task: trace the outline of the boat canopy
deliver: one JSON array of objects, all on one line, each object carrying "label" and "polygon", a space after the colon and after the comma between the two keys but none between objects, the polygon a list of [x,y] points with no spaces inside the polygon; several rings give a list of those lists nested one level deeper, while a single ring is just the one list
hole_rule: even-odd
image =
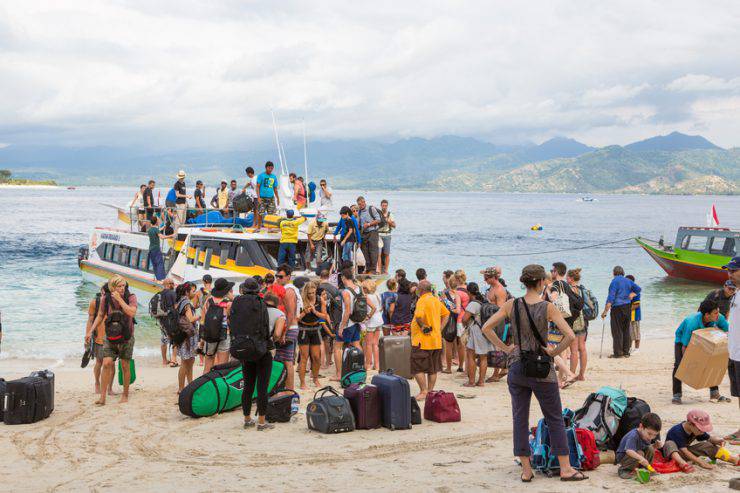
[{"label": "boat canopy", "polygon": [[734,231],[727,228],[691,227],[681,227],[678,231],[674,247],[675,249],[732,257],[737,255],[737,246],[740,241],[740,231]]}]

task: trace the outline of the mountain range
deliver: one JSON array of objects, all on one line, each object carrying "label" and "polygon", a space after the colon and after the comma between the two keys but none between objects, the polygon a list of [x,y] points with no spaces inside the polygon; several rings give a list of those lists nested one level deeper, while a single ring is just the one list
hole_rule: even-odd
[{"label": "mountain range", "polygon": [[[557,137],[537,145],[499,145],[468,137],[444,136],[431,139],[411,138],[388,143],[369,140],[342,140],[309,142],[310,178],[327,177],[334,187],[361,189],[429,189],[522,192],[732,194],[740,193],[740,148],[722,149],[703,137],[674,132],[664,136],[657,136],[622,146],[592,147],[569,138]],[[251,165],[259,171],[266,160],[278,162],[273,149],[237,150],[219,152],[196,150],[156,153],[109,147],[74,148],[42,146],[9,146],[0,149],[0,168],[8,168],[19,178],[53,179],[60,183],[82,185],[137,184],[151,177],[166,182],[172,179],[178,168],[185,168],[192,179],[201,179],[211,187],[222,179],[243,178],[245,165]],[[284,148],[291,170],[303,175],[303,144]]]}]

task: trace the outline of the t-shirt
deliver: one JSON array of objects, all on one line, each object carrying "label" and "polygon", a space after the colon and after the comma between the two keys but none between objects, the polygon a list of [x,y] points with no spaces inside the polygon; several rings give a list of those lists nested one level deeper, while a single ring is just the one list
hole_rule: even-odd
[{"label": "t-shirt", "polygon": [[172,188],[168,193],[165,199],[165,201],[171,203],[175,203],[177,198],[176,193],[174,188]]},{"label": "t-shirt", "polygon": [[376,307],[376,310],[370,319],[366,322],[366,326],[371,328],[375,327],[379,327],[383,325],[384,321],[383,312],[383,305],[381,301],[380,296],[376,293],[368,294],[367,297]]},{"label": "t-shirt", "polygon": [[[175,193],[178,193],[184,195],[186,194],[186,187],[185,183],[179,180],[174,183],[173,189],[177,192]],[[185,204],[187,203],[187,199],[183,196],[184,197],[177,197],[176,199],[176,203],[179,204]]]},{"label": "t-shirt", "polygon": [[[326,196],[324,189],[320,187],[319,190],[320,205],[323,207],[330,207],[334,204],[332,204],[332,199]],[[330,193],[332,193],[332,189],[328,186],[327,185],[326,190]]]},{"label": "t-shirt", "polygon": [[159,236],[160,232],[159,228],[155,226],[150,226],[148,230],[147,229],[147,233],[149,240],[149,252],[159,251],[161,249]]},{"label": "t-shirt", "polygon": [[276,324],[279,319],[286,319],[285,315],[280,309],[268,306],[267,309],[268,313],[269,327],[271,338],[274,334]]},{"label": "t-shirt", "polygon": [[396,302],[398,296],[397,292],[388,291],[381,293],[381,303],[383,307],[383,318],[384,324],[390,324],[390,312],[389,314],[390,305]]},{"label": "t-shirt", "polygon": [[481,322],[480,315],[482,307],[481,302],[475,300],[470,301],[465,309],[465,311],[471,314],[472,316],[469,321],[468,328],[472,325],[481,326]]},{"label": "t-shirt", "polygon": [[205,199],[204,201],[203,192],[201,189],[196,188],[195,192],[194,190],[194,194],[195,206],[198,208],[206,208]]},{"label": "t-shirt", "polygon": [[315,219],[310,222],[308,227],[307,234],[312,241],[319,241],[323,240],[328,232],[328,223],[324,221],[320,223]]},{"label": "t-shirt", "polygon": [[373,206],[368,205],[363,209],[359,210],[359,221],[360,231],[364,233],[370,232],[378,230],[378,224],[364,229],[363,225],[372,222],[376,221],[380,219],[380,211]]},{"label": "t-shirt", "polygon": [[225,210],[228,206],[228,199],[229,193],[228,188],[221,189],[219,188],[217,192],[217,202],[219,210]]},{"label": "t-shirt", "polygon": [[699,329],[716,327],[726,332],[729,327],[728,322],[721,314],[716,322],[710,322],[705,325],[703,320],[703,316],[701,312],[697,312],[685,318],[676,330],[675,336],[675,343],[679,343],[686,347],[690,343],[692,332]]},{"label": "t-shirt", "polygon": [[278,182],[277,178],[274,174],[270,174],[263,172],[258,176],[257,181],[260,187],[260,198],[270,198],[274,197],[276,191],[278,186]]},{"label": "t-shirt", "polygon": [[[388,211],[386,219],[386,224],[378,229],[380,237],[386,237],[391,236],[392,230],[393,229],[390,225],[390,221],[394,221],[392,213]],[[381,209],[380,213],[383,214]]]},{"label": "t-shirt", "polygon": [[143,195],[143,202],[145,207],[154,207],[153,193],[152,189],[148,187],[144,190]]},{"label": "t-shirt", "polygon": [[[411,324],[411,340],[413,346],[417,346],[424,350],[429,350],[442,349],[441,321],[444,316],[449,315],[449,311],[441,301],[430,293],[426,293],[418,299]],[[430,333],[424,334],[422,328],[417,322],[417,318],[421,319],[424,325],[432,328]]]},{"label": "t-shirt", "polygon": [[705,299],[715,301],[718,305],[721,314],[728,318],[731,304],[733,296],[727,297],[724,292],[724,288],[720,288],[712,291],[707,295]]},{"label": "t-shirt", "polygon": [[280,220],[279,226],[281,233],[280,243],[292,243],[294,244],[298,242],[298,229],[301,224],[306,221],[306,217],[302,217],[298,218],[288,219],[288,218]]},{"label": "t-shirt", "polygon": [[624,458],[627,450],[638,451],[645,451],[652,442],[648,442],[641,437],[637,427],[624,435],[616,451],[616,461],[619,462]]},{"label": "t-shirt", "polygon": [[709,440],[710,436],[708,433],[703,433],[697,436],[689,434],[684,428],[682,422],[670,428],[666,436],[666,441],[673,441],[679,449],[688,447],[694,440],[701,441]]},{"label": "t-shirt", "polygon": [[294,185],[297,204],[300,206],[306,206],[306,193],[305,188],[302,183],[298,180],[296,180]]},{"label": "t-shirt", "polygon": [[278,307],[281,311],[285,312],[284,302],[284,298],[286,293],[286,291],[284,287],[275,282],[269,286],[268,290],[277,296],[279,300],[279,304]]},{"label": "t-shirt", "polygon": [[256,192],[257,180],[257,176],[255,175],[250,178],[249,177],[246,186],[246,195],[251,198],[257,198]]},{"label": "t-shirt", "polygon": [[729,325],[728,342],[730,359],[734,361],[740,361],[740,296],[736,293],[733,298],[730,305],[729,320],[728,319]]}]

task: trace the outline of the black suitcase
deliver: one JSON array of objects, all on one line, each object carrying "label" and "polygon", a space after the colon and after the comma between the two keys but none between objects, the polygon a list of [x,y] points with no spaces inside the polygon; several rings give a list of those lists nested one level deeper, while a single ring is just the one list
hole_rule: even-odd
[{"label": "black suitcase", "polygon": [[6,382],[6,390],[4,402],[4,422],[9,425],[33,423],[47,418],[52,412],[54,408],[54,374],[48,370],[40,372],[34,372],[29,376],[17,380]]},{"label": "black suitcase", "polygon": [[1,423],[4,419],[3,417],[4,413],[3,411],[4,407],[5,396],[6,388],[6,383],[4,379],[0,378],[0,421]]},{"label": "black suitcase", "polygon": [[280,422],[290,422],[291,417],[298,411],[300,401],[300,397],[297,392],[290,390],[285,390],[276,393],[268,399],[268,405],[266,415],[266,420],[271,423]]},{"label": "black suitcase", "polygon": [[[350,432],[355,430],[355,423],[354,418],[349,401],[341,395],[333,388],[333,387],[329,386],[318,390],[314,396],[314,400],[308,405],[306,410],[307,424],[309,429],[325,433],[333,433]],[[327,392],[332,395],[326,396]]]}]

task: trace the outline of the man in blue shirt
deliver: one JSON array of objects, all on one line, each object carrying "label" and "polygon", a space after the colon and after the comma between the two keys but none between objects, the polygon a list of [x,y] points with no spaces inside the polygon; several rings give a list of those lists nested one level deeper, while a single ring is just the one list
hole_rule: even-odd
[{"label": "man in blue shirt", "polygon": [[261,173],[257,178],[256,190],[257,200],[259,205],[255,220],[256,228],[259,229],[261,228],[264,215],[277,213],[277,207],[280,203],[278,188],[278,178],[273,173],[274,165],[271,161],[267,161],[265,165],[265,172]]},{"label": "man in blue shirt", "polygon": [[[673,382],[673,393],[672,404],[682,404],[682,382],[675,377],[676,372],[680,364],[687,346],[689,345],[693,331],[711,327],[716,327],[725,332],[729,330],[729,325],[724,316],[720,314],[718,304],[712,300],[704,300],[700,305],[698,312],[689,316],[684,319],[675,332]],[[718,386],[710,387],[710,402],[730,402],[730,398],[720,395]]]},{"label": "man in blue shirt", "polygon": [[341,257],[342,261],[346,261],[353,262],[354,245],[357,243],[361,244],[362,240],[359,231],[359,224],[352,214],[350,207],[344,206],[340,209],[340,219],[334,232],[335,242],[339,242],[342,252]]},{"label": "man in blue shirt", "polygon": [[629,357],[631,344],[630,330],[631,312],[631,305],[632,299],[640,293],[641,289],[638,285],[624,276],[625,272],[621,266],[614,266],[613,273],[614,277],[609,286],[609,291],[605,307],[602,316],[604,320],[611,309],[610,323],[613,342],[613,354],[608,357],[612,358]]}]

